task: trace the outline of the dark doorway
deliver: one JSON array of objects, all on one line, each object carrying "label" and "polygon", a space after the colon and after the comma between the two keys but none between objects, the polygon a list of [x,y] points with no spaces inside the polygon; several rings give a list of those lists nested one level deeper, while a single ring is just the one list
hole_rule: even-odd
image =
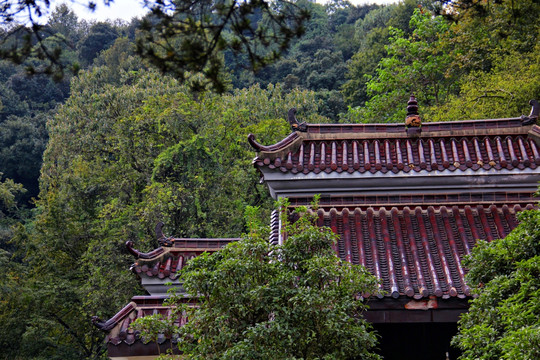
[{"label": "dark doorway", "polygon": [[447,352],[449,360],[456,360],[459,355],[459,351],[449,345],[452,338],[457,332],[457,325],[454,323],[419,323],[399,324],[393,323],[391,324],[373,324],[380,337],[379,342],[379,353],[387,360],[447,360]]}]

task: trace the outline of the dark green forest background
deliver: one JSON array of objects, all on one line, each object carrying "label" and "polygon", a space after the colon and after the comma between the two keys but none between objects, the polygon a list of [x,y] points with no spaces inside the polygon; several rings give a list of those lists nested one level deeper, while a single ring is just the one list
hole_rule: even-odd
[{"label": "dark green forest background", "polygon": [[182,80],[161,73],[136,54],[136,41],[141,35],[141,21],[84,22],[64,5],[56,7],[47,23],[45,42],[62,46],[61,61],[78,66],[60,78],[43,74],[28,76],[29,65],[39,68],[40,60],[30,58],[21,64],[0,60],[0,350],[0,359],[97,359],[105,357],[104,334],[92,326],[90,316],[109,318],[136,293],[143,293],[129,267],[132,261],[123,244],[132,239],[142,251],[157,247],[152,230],[158,221],[166,223],[166,233],[179,237],[239,237],[245,230],[244,207],[259,206],[266,217],[273,204],[251,163],[254,153],[245,139],[252,132],[262,144],[271,144],[285,137],[290,131],[285,118],[288,108],[297,107],[299,120],[311,123],[332,122],[401,122],[405,119],[407,98],[414,91],[423,121],[448,121],[485,118],[515,117],[529,112],[528,100],[540,97],[539,2],[534,0],[459,1],[448,3],[406,0],[397,4],[353,6],[346,1],[334,0],[325,5],[303,0],[296,2],[312,14],[301,37],[295,38],[280,59],[254,73],[246,68],[247,58],[225,51],[221,54],[225,67],[220,75],[227,86],[222,94],[190,86],[199,78],[196,73]]}]

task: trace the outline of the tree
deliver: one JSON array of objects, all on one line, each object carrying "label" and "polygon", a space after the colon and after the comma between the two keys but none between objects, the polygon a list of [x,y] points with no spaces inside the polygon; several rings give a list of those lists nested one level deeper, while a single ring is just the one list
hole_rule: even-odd
[{"label": "tree", "polygon": [[387,122],[395,122],[402,121],[405,117],[405,104],[412,91],[422,104],[428,106],[439,105],[445,102],[450,95],[457,92],[459,83],[459,73],[449,73],[447,69],[453,58],[449,54],[449,42],[445,37],[448,32],[450,25],[442,16],[434,16],[422,8],[416,8],[410,19],[410,27],[415,30],[408,37],[403,30],[396,28],[390,28],[390,43],[386,48],[388,56],[380,60],[375,76],[367,84],[368,94],[370,98],[366,103],[364,108],[354,108],[349,110],[349,118],[354,121],[367,121],[371,122],[375,119],[382,119]]},{"label": "tree", "polygon": [[411,32],[409,25],[410,18],[418,4],[416,0],[407,0],[400,3],[376,8],[371,11],[362,19],[356,22],[352,36],[345,40],[355,46],[355,52],[348,64],[347,82],[343,85],[342,92],[349,106],[362,106],[369,98],[367,91],[367,84],[368,80],[376,75],[376,70],[380,60],[387,56],[387,51],[385,46],[389,44],[390,32],[389,27],[401,30],[407,37]]},{"label": "tree", "polygon": [[118,31],[113,25],[107,22],[99,22],[92,25],[86,35],[81,41],[79,45],[79,53],[82,60],[87,64],[91,64],[101,51],[108,49],[115,41],[119,36]]},{"label": "tree", "polygon": [[326,10],[329,15],[328,18],[329,22],[328,27],[330,32],[334,33],[334,40],[337,50],[342,52],[345,59],[350,59],[354,53],[358,50],[357,45],[354,41],[350,41],[354,36],[356,23],[363,20],[370,12],[380,7],[374,3],[361,6],[353,6],[350,2],[342,0],[334,0],[326,3]]},{"label": "tree", "polygon": [[26,271],[20,260],[14,253],[16,249],[10,242],[13,235],[12,227],[17,225],[17,223],[24,220],[28,215],[21,206],[20,196],[26,191],[21,185],[8,178],[3,179],[3,174],[0,172],[0,265],[5,271],[0,274],[0,296],[4,299],[0,304],[0,346],[3,350],[0,359],[7,359],[10,354],[16,354],[19,348],[21,342],[20,338],[24,328],[21,324],[27,322],[26,313],[20,311],[24,306],[25,298],[21,279],[24,278]]},{"label": "tree", "polygon": [[123,79],[128,73],[148,69],[141,58],[135,54],[135,44],[126,37],[118,37],[110,48],[101,52],[99,56],[94,61],[94,66],[98,66],[103,69],[104,73],[103,75],[107,78],[107,82],[111,85],[123,86]]},{"label": "tree", "polygon": [[[74,15],[66,13],[66,8],[61,6],[53,12],[51,20],[52,27],[47,26],[42,20],[48,16],[51,4],[50,0],[27,1],[23,0],[7,0],[2,2],[2,6],[0,10],[0,59],[11,61],[16,64],[25,64],[27,71],[32,74],[37,73],[48,74],[58,81],[63,78],[65,69],[69,69],[74,72],[78,71],[78,64],[66,62],[63,53],[68,42],[63,30],[67,30],[65,26],[73,23]],[[88,1],[87,7],[92,10],[96,7],[95,1]],[[56,27],[60,22],[65,23],[60,28]],[[60,38],[55,36],[56,31],[61,34]],[[108,4],[109,0],[104,0],[104,5]],[[59,19],[65,15],[65,19]]]},{"label": "tree", "polygon": [[[270,245],[267,239],[267,232],[256,226],[241,240],[211,255],[204,254],[192,260],[182,274],[183,286],[191,296],[196,296],[199,306],[188,311],[189,322],[185,326],[174,329],[180,335],[179,348],[187,358],[198,359],[351,359],[379,359],[378,355],[372,353],[377,340],[369,325],[362,317],[367,305],[360,294],[374,294],[377,290],[377,281],[364,267],[341,261],[331,248],[337,237],[329,228],[320,228],[314,225],[315,217],[300,208],[301,218],[292,225],[285,225],[284,234],[287,238],[283,245]],[[158,326],[149,327],[146,320],[135,326],[143,330],[143,336],[153,336],[165,328],[172,329],[165,319],[154,318],[152,322]],[[248,217],[253,216],[252,208],[247,210]],[[179,307],[177,311],[186,311],[186,307]]]},{"label": "tree", "polygon": [[471,305],[468,313],[463,314],[458,324],[459,332],[452,342],[464,351],[460,359],[508,359],[523,360],[540,358],[540,210],[531,210],[520,214],[520,224],[505,238],[488,243],[484,241],[478,243],[465,265],[470,269],[467,277],[469,286],[476,286],[476,298],[471,301]]},{"label": "tree", "polygon": [[540,11],[540,3],[532,0],[511,0],[489,1],[459,0],[452,1],[444,9],[443,14],[447,17],[453,19],[455,23],[452,29],[455,48],[453,55],[452,71],[458,71],[464,68],[467,72],[476,71],[488,72],[497,64],[497,60],[511,52],[525,53],[533,51],[539,42],[540,28],[537,21],[537,15]]},{"label": "tree", "polygon": [[[7,344],[13,333],[19,346],[10,346],[4,357],[73,359],[96,358],[104,354],[103,334],[88,321],[89,316],[111,317],[134,293],[143,292],[129,270],[131,259],[123,244],[129,238],[147,249],[155,247],[153,229],[159,220],[168,224],[167,232],[183,237],[235,237],[246,231],[243,210],[247,205],[258,205],[270,213],[271,198],[257,182],[259,176],[251,164],[253,151],[246,140],[249,133],[255,133],[262,142],[274,143],[291,131],[284,116],[291,107],[297,106],[308,121],[321,122],[313,92],[295,90],[287,94],[277,85],[264,90],[254,87],[219,96],[213,93],[192,93],[187,85],[153,71],[145,71],[136,60],[131,61],[125,41],[118,40],[116,45],[101,54],[98,62],[109,63],[116,53],[130,61],[116,67],[117,76],[111,76],[112,69],[96,66],[90,72],[82,71],[72,82],[72,96],[48,120],[49,140],[44,154],[39,198],[35,201],[34,218],[16,227],[12,242],[24,267],[24,276],[0,278],[15,300],[23,290],[24,302],[10,301],[5,314],[25,314],[24,321],[17,320],[18,328],[0,341]],[[19,151],[29,144],[15,140],[13,149]],[[0,317],[0,326],[10,326],[15,320]],[[9,130],[18,124],[8,121],[4,129]],[[110,292],[110,283],[116,283],[116,291]],[[6,130],[6,139],[17,138]],[[0,254],[0,262],[9,261]]]},{"label": "tree", "polygon": [[24,198],[25,202],[38,195],[39,191],[38,179],[42,162],[42,155],[47,143],[48,137],[45,125],[47,119],[47,115],[51,116],[51,113],[42,112],[33,117],[29,116],[11,116],[2,122],[0,120],[0,163],[5,176],[23,185],[28,191]]},{"label": "tree", "polygon": [[17,207],[17,201],[16,199],[17,195],[25,191],[24,187],[22,185],[15,182],[11,179],[6,179],[2,180],[3,175],[4,174],[0,173],[0,222],[4,220],[4,219],[9,213],[14,211]]},{"label": "tree", "polygon": [[530,110],[529,100],[539,98],[540,94],[540,43],[534,50],[528,53],[521,53],[510,50],[508,55],[502,55],[498,57],[493,57],[496,65],[488,72],[474,71],[463,77],[460,93],[449,97],[448,101],[440,106],[429,108],[424,110],[431,120],[436,121],[488,118],[501,118],[523,114],[528,114]]},{"label": "tree", "polygon": [[[144,3],[152,14],[140,23],[141,35],[137,43],[139,53],[163,71],[184,79],[188,73],[203,73],[207,82],[220,92],[225,91],[225,85],[220,75],[223,69],[221,51],[228,49],[235,54],[246,53],[252,68],[257,69],[277,59],[289,46],[291,39],[300,36],[304,30],[303,25],[309,17],[309,12],[297,5],[295,0],[277,2],[262,0],[239,1],[219,0],[215,1],[205,0],[200,1],[184,0],[151,0]],[[62,26],[49,28],[39,23],[42,17],[49,14],[50,0],[25,1],[21,0],[5,0],[0,11],[0,23],[3,27],[0,31],[0,59],[7,59],[19,64],[35,59],[41,60],[39,64],[27,64],[27,70],[32,73],[38,72],[51,75],[56,79],[61,79],[67,67],[75,72],[80,69],[76,63],[67,63],[61,59],[66,38],[62,36],[54,41],[47,41],[52,37],[50,30],[61,31]],[[88,45],[90,58],[99,45],[93,41]],[[52,21],[56,26],[62,14],[56,13]],[[95,1],[89,1],[88,6],[92,11],[96,6]],[[72,19],[65,19],[61,25],[68,25]],[[104,32],[100,32],[99,38],[110,36]],[[108,5],[110,0],[103,0],[104,5]],[[201,86],[200,78],[196,85]]]},{"label": "tree", "polygon": [[[153,14],[141,23],[142,36],[137,40],[137,51],[164,72],[173,74],[180,79],[184,79],[188,73],[202,73],[216,91],[221,92],[225,91],[225,83],[221,77],[224,65],[221,52],[229,50],[233,55],[246,54],[250,68],[257,70],[279,58],[289,46],[292,39],[303,34],[305,21],[310,18],[309,12],[294,1],[281,1],[277,2],[258,0],[241,1],[237,0],[198,1],[184,0],[175,1],[157,1],[148,3]],[[198,81],[192,84],[197,88],[205,87],[204,82]]]},{"label": "tree", "polygon": [[356,45],[351,39],[354,32],[355,22],[359,21],[378,5],[353,6],[347,1],[337,0],[324,5],[314,2],[301,1],[297,3],[309,10],[311,16],[304,35],[299,39],[292,40],[289,50],[284,54],[283,58],[253,74],[247,72],[245,68],[247,61],[241,62],[226,53],[226,63],[233,73],[232,84],[236,87],[246,87],[258,83],[264,88],[269,84],[282,83],[285,89],[301,88],[315,91],[322,104],[326,101],[332,102],[328,106],[323,105],[321,114],[334,120],[338,121],[338,114],[346,109],[340,91],[340,86],[344,83],[347,67],[346,63],[357,49]]}]

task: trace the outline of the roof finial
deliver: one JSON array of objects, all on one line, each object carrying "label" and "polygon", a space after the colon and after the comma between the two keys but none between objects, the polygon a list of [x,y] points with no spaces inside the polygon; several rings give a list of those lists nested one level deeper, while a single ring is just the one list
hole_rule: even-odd
[{"label": "roof finial", "polygon": [[536,100],[530,100],[528,104],[532,106],[530,115],[527,116],[521,115],[522,125],[527,125],[536,124],[540,114],[540,105],[538,101]]},{"label": "roof finial", "polygon": [[414,95],[412,92],[409,100],[407,104],[407,116],[414,115],[418,115],[418,104]]},{"label": "roof finial", "polygon": [[161,222],[158,222],[155,228],[155,232],[158,242],[160,246],[165,246],[169,247],[173,245],[171,239],[172,238],[169,238],[164,235],[162,230],[164,226],[164,223],[160,221]]},{"label": "roof finial", "polygon": [[407,133],[412,136],[418,136],[421,132],[421,119],[418,113],[418,104],[415,97],[412,92],[410,98],[407,104],[407,115],[405,121],[405,125]]},{"label": "roof finial", "polygon": [[305,122],[299,123],[295,116],[297,111],[296,108],[291,108],[288,113],[288,121],[291,126],[292,131],[299,131],[306,132],[307,130],[307,123]]}]

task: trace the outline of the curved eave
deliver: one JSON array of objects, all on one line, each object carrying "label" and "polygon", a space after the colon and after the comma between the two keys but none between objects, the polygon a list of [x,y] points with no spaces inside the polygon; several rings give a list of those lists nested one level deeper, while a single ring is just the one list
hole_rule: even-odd
[{"label": "curved eave", "polygon": [[126,246],[129,252],[135,256],[139,260],[146,262],[151,262],[162,258],[167,254],[172,252],[175,253],[194,253],[213,252],[220,249],[228,244],[228,243],[240,240],[240,238],[171,238],[173,237],[164,239],[171,246],[161,246],[149,252],[142,252],[134,248],[132,241],[127,241]]},{"label": "curved eave", "polygon": [[92,320],[93,324],[101,330],[106,332],[110,331],[114,328],[128,316],[132,311],[136,309],[136,303],[132,301],[110,319],[106,321],[103,321],[97,317],[93,317]]},{"label": "curved eave", "polygon": [[[106,341],[111,344],[118,345],[124,343],[131,345],[137,342],[144,342],[139,333],[129,327],[136,319],[147,316],[156,314],[160,314],[165,317],[171,317],[173,308],[162,303],[170,296],[165,294],[156,296],[134,296],[131,300],[131,302],[110,319],[105,322],[103,322],[96,318],[93,319],[94,324],[99,328],[108,333]],[[181,298],[182,302],[189,304],[195,304],[197,300],[184,294]],[[176,325],[180,326],[188,320],[182,317],[175,320]],[[163,334],[158,339],[158,343],[162,343],[166,340],[171,338]]]},{"label": "curved eave", "polygon": [[287,148],[293,144],[301,137],[298,132],[293,132],[278,143],[272,145],[266,146],[259,143],[255,140],[255,136],[252,134],[248,134],[248,141],[251,146],[258,152],[268,153],[272,153]]},{"label": "curved eave", "polygon": [[[218,251],[229,243],[241,240],[238,238],[165,238],[170,246],[163,246],[149,253],[141,253],[134,250],[132,251],[141,255],[129,269],[139,277],[141,284],[150,294],[155,295],[166,294],[169,289],[176,288],[178,292],[183,292],[182,285],[178,278],[181,270],[191,259],[196,257],[203,253],[212,253]],[[156,256],[148,256],[154,252]]]}]

